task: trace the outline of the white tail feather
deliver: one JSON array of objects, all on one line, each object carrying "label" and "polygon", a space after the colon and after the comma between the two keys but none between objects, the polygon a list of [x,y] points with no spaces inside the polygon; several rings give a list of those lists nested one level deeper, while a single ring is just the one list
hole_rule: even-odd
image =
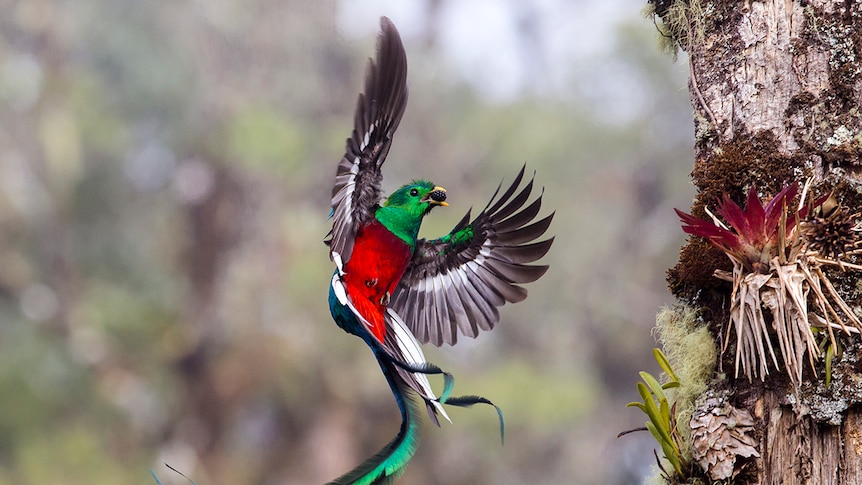
[{"label": "white tail feather", "polygon": [[[415,365],[421,365],[427,363],[423,353],[417,341],[399,315],[392,308],[387,308],[387,313],[392,323],[391,329],[394,333],[395,339],[408,364]],[[431,387],[429,380],[425,374],[417,373],[413,373],[422,389],[423,396],[431,401],[438,413],[451,423],[451,420],[442,405],[437,401],[437,397]]]}]

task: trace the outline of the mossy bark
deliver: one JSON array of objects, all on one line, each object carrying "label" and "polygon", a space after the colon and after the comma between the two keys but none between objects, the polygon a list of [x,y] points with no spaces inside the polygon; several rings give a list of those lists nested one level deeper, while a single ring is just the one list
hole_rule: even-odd
[{"label": "mossy bark", "polygon": [[[706,218],[704,207],[715,208],[717,198],[725,192],[742,205],[746,191],[753,185],[763,197],[772,196],[789,183],[813,177],[818,192],[833,190],[839,201],[853,213],[862,209],[862,3],[858,0],[813,0],[731,1],[678,0],[658,3],[656,13],[675,18],[662,18],[670,34],[688,54],[691,68],[689,83],[696,137],[693,178],[699,192],[692,208],[693,215]],[[727,379],[715,381],[730,389],[733,405],[747,410],[756,418],[760,457],[737,460],[735,483],[769,484],[862,483],[862,394],[855,383],[862,382],[859,336],[842,337],[848,347],[833,371],[833,384],[828,390],[823,383],[824,367],[821,359],[815,371],[807,367],[803,385],[795,390],[782,372],[772,372],[763,383],[733,378],[732,344],[720,359]],[[712,276],[715,269],[731,269],[726,256],[699,238],[693,238],[681,251],[679,263],[669,271],[670,288],[677,296],[700,307],[716,338],[723,342],[727,328],[730,285]],[[858,275],[849,272],[835,275],[842,296],[857,312],[861,303]]]}]

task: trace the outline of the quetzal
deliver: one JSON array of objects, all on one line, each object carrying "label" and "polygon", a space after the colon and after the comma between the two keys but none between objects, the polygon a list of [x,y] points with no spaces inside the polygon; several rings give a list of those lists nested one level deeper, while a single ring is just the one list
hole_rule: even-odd
[{"label": "quetzal", "polygon": [[[478,396],[450,397],[453,378],[425,360],[417,340],[438,345],[455,344],[459,334],[475,337],[481,330],[490,330],[499,319],[498,306],[523,300],[528,292],[518,284],[533,282],[546,272],[547,266],[529,265],[547,253],[554,238],[533,242],[547,231],[554,214],[535,221],[541,205],[541,194],[527,205],[534,185],[532,180],[519,190],[525,172],[523,167],[507,190],[500,194],[500,186],[485,209],[471,222],[469,211],[449,234],[434,240],[417,239],[422,219],[435,207],[448,205],[446,190],[425,180],[416,180],[402,187],[384,199],[381,192],[381,169],[408,98],[406,54],[397,30],[389,19],[382,17],[375,62],[369,59],[364,90],[357,102],[353,133],[346,143],[346,152],[338,166],[331,202],[333,226],[327,241],[336,269],[331,281],[329,304],[333,318],[342,329],[363,339],[371,348],[391,388],[403,418],[399,434],[377,454],[332,484],[366,484],[389,483],[400,473],[414,453],[420,420],[412,395],[422,398],[432,420],[439,425],[438,414],[448,418],[442,404],[464,406],[492,402]],[[431,388],[427,374],[444,374],[444,388],[439,398]],[[502,415],[497,407],[502,431]]]}]

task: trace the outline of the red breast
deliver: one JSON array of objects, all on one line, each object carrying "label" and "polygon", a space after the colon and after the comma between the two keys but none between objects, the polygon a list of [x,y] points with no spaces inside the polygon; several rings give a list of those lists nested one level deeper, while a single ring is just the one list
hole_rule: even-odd
[{"label": "red breast", "polygon": [[350,298],[357,310],[371,325],[371,332],[382,342],[385,335],[385,325],[383,317],[391,295],[401,278],[412,256],[411,248],[376,220],[358,229],[352,254],[344,269],[344,279]]}]

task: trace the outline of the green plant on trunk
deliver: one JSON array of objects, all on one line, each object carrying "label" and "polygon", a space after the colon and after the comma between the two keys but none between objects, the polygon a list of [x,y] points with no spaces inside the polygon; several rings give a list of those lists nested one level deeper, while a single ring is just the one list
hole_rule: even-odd
[{"label": "green plant on trunk", "polygon": [[[661,446],[665,458],[672,466],[676,474],[683,475],[683,468],[687,463],[680,450],[681,436],[677,429],[676,410],[676,404],[670,405],[664,390],[679,387],[680,383],[664,353],[656,347],[653,351],[656,361],[668,377],[668,382],[662,384],[652,375],[644,371],[639,372],[643,382],[637,382],[637,390],[644,402],[629,402],[626,407],[637,407],[647,415],[649,419],[645,424],[646,428]],[[659,461],[659,466],[666,475],[667,473]]]}]

